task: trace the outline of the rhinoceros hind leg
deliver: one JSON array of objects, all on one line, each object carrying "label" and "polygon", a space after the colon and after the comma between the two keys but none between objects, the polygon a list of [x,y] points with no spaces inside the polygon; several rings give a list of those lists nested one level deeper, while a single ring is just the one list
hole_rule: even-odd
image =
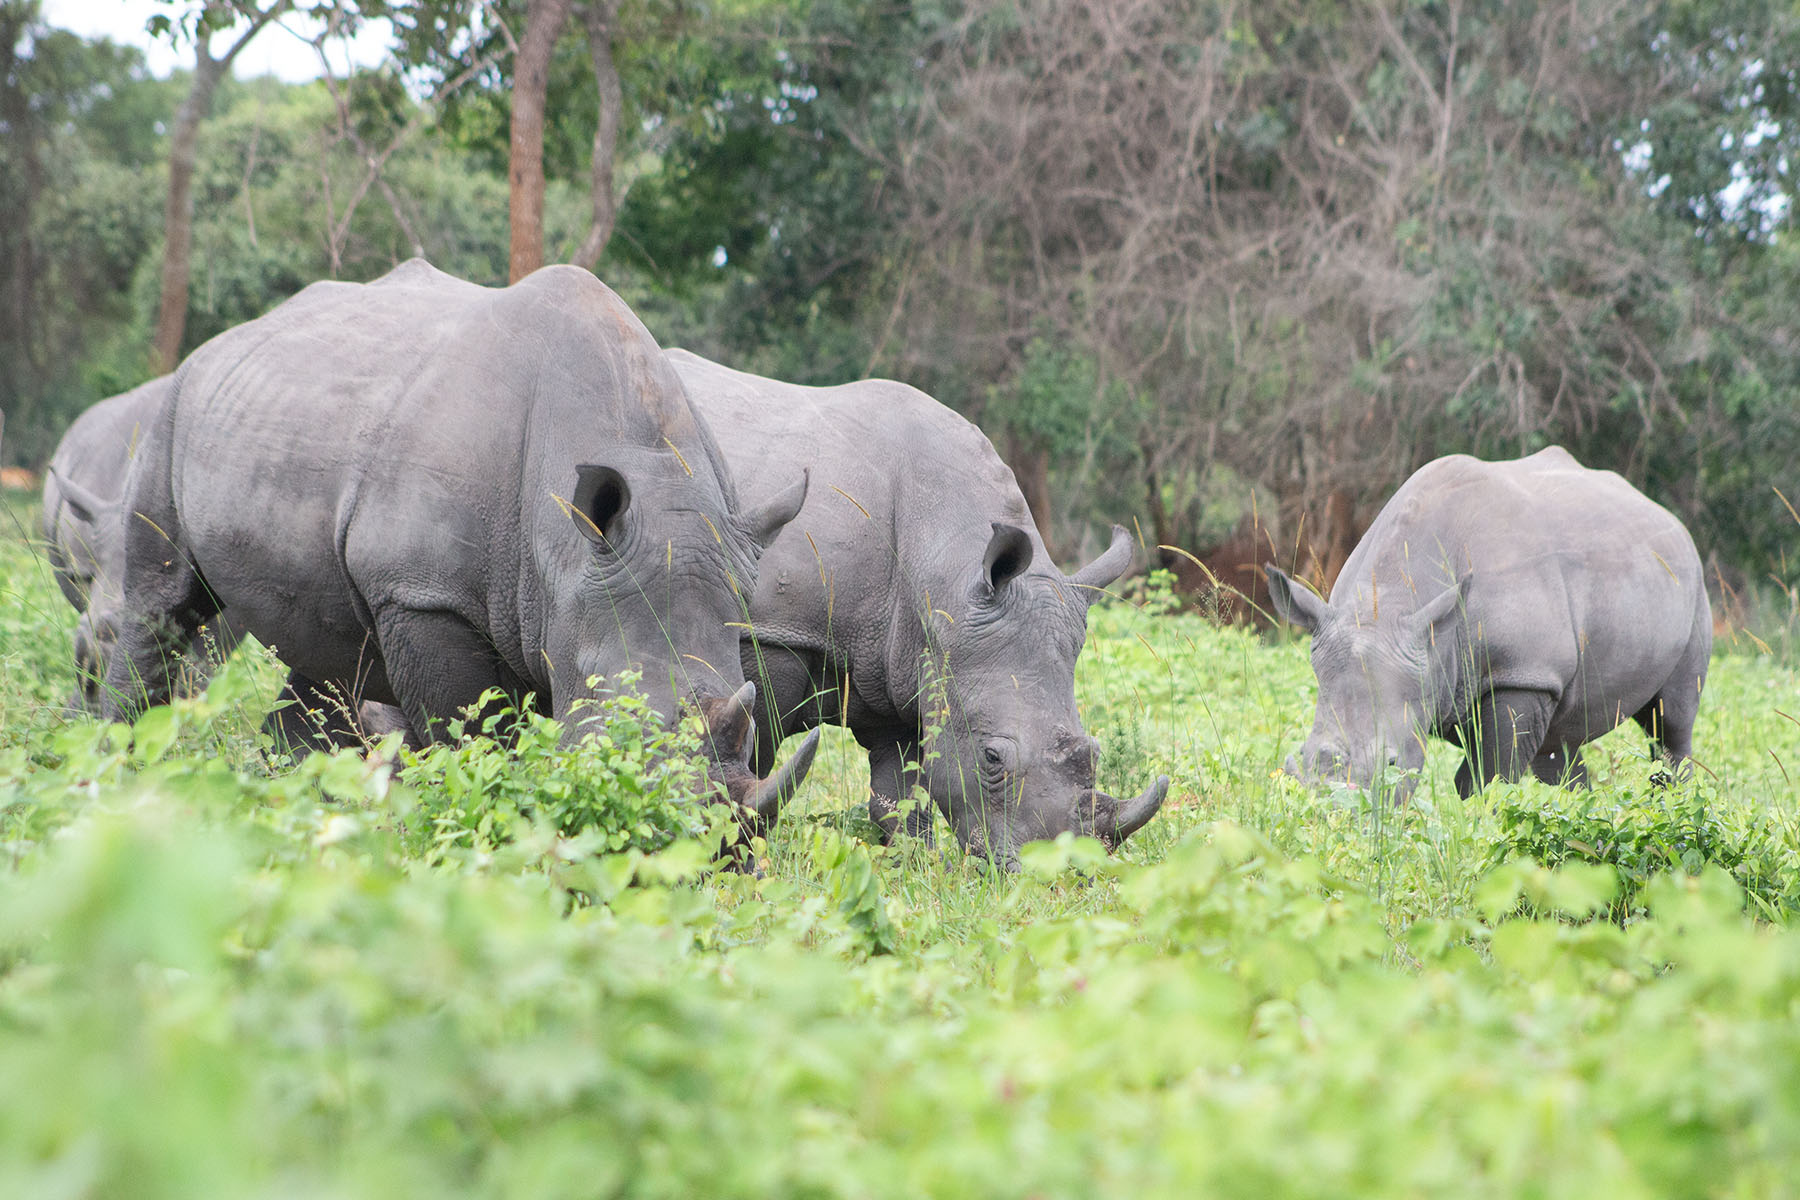
[{"label": "rhinoceros hind leg", "polygon": [[1668,761],[1678,778],[1686,773],[1685,765],[1691,756],[1693,726],[1696,714],[1698,687],[1693,701],[1684,705],[1663,693],[1654,698],[1632,717],[1642,727],[1651,741],[1653,754]]},{"label": "rhinoceros hind leg", "polygon": [[1693,746],[1693,731],[1711,657],[1712,637],[1711,615],[1704,593],[1700,591],[1693,632],[1684,654],[1661,689],[1633,718],[1652,740],[1653,750],[1666,758],[1676,779],[1689,775]]},{"label": "rhinoceros hind leg", "polygon": [[1461,739],[1466,754],[1455,780],[1459,795],[1467,798],[1497,777],[1510,781],[1518,780],[1532,765],[1547,734],[1556,699],[1545,692],[1498,688],[1479,700],[1470,727],[1464,730]]}]

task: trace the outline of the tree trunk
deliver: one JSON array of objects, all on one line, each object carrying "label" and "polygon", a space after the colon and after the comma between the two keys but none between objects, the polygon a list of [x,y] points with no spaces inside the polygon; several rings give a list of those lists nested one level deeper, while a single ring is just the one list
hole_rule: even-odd
[{"label": "tree trunk", "polygon": [[0,403],[15,405],[15,429],[30,429],[42,378],[42,354],[36,334],[36,289],[43,274],[36,260],[32,214],[42,193],[43,130],[17,72],[17,48],[29,23],[27,9],[0,6],[0,116],[12,141],[9,151],[16,172],[3,191],[10,207],[8,227],[0,235],[0,287],[8,320],[0,337],[0,352],[13,361],[8,380],[0,381]]},{"label": "tree trunk", "polygon": [[1178,535],[1173,526],[1163,492],[1161,475],[1157,465],[1157,457],[1152,447],[1146,442],[1140,448],[1145,463],[1144,478],[1147,500],[1152,527],[1152,535],[1157,546],[1176,544]]},{"label": "tree trunk", "polygon": [[509,161],[510,191],[510,231],[509,282],[516,282],[543,265],[543,212],[545,185],[542,154],[548,69],[558,39],[569,14],[573,0],[530,0],[524,32],[514,62]]},{"label": "tree trunk", "polygon": [[583,15],[599,98],[599,113],[593,144],[591,174],[592,217],[589,230],[571,261],[590,270],[594,269],[606,247],[616,222],[616,200],[614,194],[614,163],[623,102],[621,83],[613,55],[612,36],[619,0],[588,0]]},{"label": "tree trunk", "polygon": [[192,233],[193,203],[192,185],[197,156],[200,125],[210,111],[215,90],[237,55],[261,30],[291,7],[291,0],[273,0],[266,9],[246,11],[250,24],[221,56],[213,57],[204,32],[198,35],[194,73],[190,89],[177,114],[171,137],[169,187],[165,212],[165,243],[157,324],[153,347],[154,365],[159,373],[172,372],[179,358],[188,307],[188,286]]},{"label": "tree trunk", "polygon": [[200,124],[209,112],[216,87],[226,68],[224,62],[212,59],[203,45],[199,52],[190,89],[179,108],[171,135],[168,190],[165,213],[165,245],[161,276],[161,290],[154,346],[154,364],[159,375],[172,371],[178,362],[187,317],[193,210],[192,182],[196,165]]},{"label": "tree trunk", "polygon": [[1051,494],[1048,477],[1049,453],[1045,450],[1015,441],[1011,445],[1010,464],[1044,544],[1054,558],[1057,553],[1053,525]]}]

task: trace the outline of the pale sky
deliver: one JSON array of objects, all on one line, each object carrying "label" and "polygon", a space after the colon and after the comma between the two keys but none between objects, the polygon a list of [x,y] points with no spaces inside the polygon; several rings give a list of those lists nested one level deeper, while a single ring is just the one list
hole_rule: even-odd
[{"label": "pale sky", "polygon": [[[178,14],[189,6],[184,3],[159,3],[155,0],[43,0],[42,14],[46,23],[90,37],[106,35],[115,41],[144,49],[151,73],[163,77],[177,67],[191,66],[191,49],[171,45],[166,38],[153,39],[145,29],[149,18],[157,13]],[[262,30],[233,63],[233,73],[241,78],[270,74],[291,82],[315,79],[320,73],[317,55],[306,40],[320,29],[320,24],[292,15]],[[372,66],[384,59],[391,30],[386,20],[367,23],[357,37],[348,42],[336,41],[327,48],[336,74],[346,73],[349,65]],[[232,33],[215,35],[214,52],[221,52],[231,44]]]}]

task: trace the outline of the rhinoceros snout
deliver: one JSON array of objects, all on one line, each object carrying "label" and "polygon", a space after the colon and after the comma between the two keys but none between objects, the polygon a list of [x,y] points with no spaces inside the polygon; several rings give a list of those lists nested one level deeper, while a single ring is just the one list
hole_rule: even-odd
[{"label": "rhinoceros snout", "polygon": [[1342,783],[1354,786],[1357,781],[1352,778],[1352,762],[1350,756],[1336,747],[1328,745],[1302,747],[1302,765],[1298,774],[1300,778],[1315,782]]},{"label": "rhinoceros snout", "polygon": [[1303,748],[1298,756],[1291,754],[1285,758],[1282,769],[1288,776],[1309,784],[1332,782],[1347,783],[1344,759],[1340,755],[1328,750],[1320,750],[1309,746]]},{"label": "rhinoceros snout", "polygon": [[755,733],[754,709],[755,685],[747,681],[730,697],[701,697],[696,703],[706,730],[706,746],[710,775],[724,786],[731,803],[741,812],[747,832],[764,833],[776,822],[782,804],[792,797],[808,774],[820,742],[821,730],[813,729],[787,763],[765,779],[758,779],[748,764]]},{"label": "rhinoceros snout", "polygon": [[1064,730],[1056,739],[1050,756],[1057,771],[1075,784],[1078,789],[1087,790],[1094,786],[1100,754],[1100,745],[1096,739],[1086,734]]}]

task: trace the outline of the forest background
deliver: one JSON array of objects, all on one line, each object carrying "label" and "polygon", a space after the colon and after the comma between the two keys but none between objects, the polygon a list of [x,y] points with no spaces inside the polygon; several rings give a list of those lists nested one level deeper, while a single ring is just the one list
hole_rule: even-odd
[{"label": "forest background", "polygon": [[[192,66],[157,79],[137,49],[52,28],[35,0],[0,0],[0,395],[6,464],[41,465],[73,415],[319,279],[367,280],[420,253],[451,274],[500,285],[545,261],[595,268],[661,341],[798,383],[890,375],[921,387],[980,423],[1015,469],[1049,544],[1064,557],[1091,551],[1109,522],[1136,517],[1145,540],[1205,548],[1253,511],[1285,541],[1321,524],[1329,497],[1346,495],[1365,519],[1409,472],[1444,452],[1511,457],[1555,442],[1624,475],[1688,521],[1704,554],[1742,585],[1800,583],[1790,502],[1800,502],[1800,265],[1790,202],[1800,129],[1800,5],[1759,0],[1192,0],[166,0],[153,23]],[[375,18],[392,22],[388,62],[299,84],[232,75],[232,48],[306,15],[320,19],[319,49]]]}]

